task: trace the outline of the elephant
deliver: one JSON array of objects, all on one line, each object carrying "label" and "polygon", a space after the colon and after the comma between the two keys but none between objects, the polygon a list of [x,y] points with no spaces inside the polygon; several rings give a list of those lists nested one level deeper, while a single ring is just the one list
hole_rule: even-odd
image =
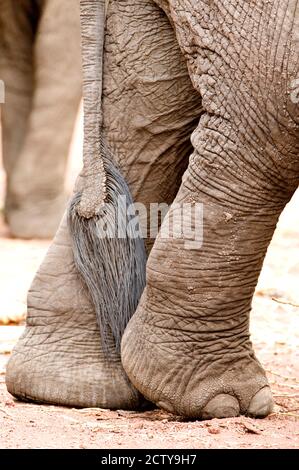
[{"label": "elephant", "polygon": [[[136,409],[151,403],[170,412],[190,418],[208,419],[239,416],[266,417],[273,408],[273,399],[265,371],[256,356],[250,340],[249,323],[252,298],[265,255],[280,214],[299,185],[299,108],[290,96],[290,90],[299,73],[299,6],[297,0],[255,0],[250,2],[223,0],[117,0],[81,0],[84,115],[84,168],[77,181],[73,198],[49,250],[36,275],[28,295],[28,315],[26,329],[15,347],[7,366],[6,383],[8,391],[19,399],[70,406]],[[151,203],[170,205],[156,237],[145,236],[146,267],[141,253],[135,260],[139,265],[128,264],[135,273],[128,273],[121,268],[134,253],[125,251],[129,245],[137,247],[142,237],[133,244],[128,237],[116,244],[115,239],[95,240],[99,217],[98,204],[120,186],[126,194],[128,186],[134,202],[142,204],[150,213]],[[202,243],[194,247],[173,225],[168,233],[163,228],[183,204],[202,206]],[[131,300],[130,318],[125,329],[119,324],[119,332],[115,331],[115,321],[123,322],[124,311],[108,311],[118,292],[118,298]],[[133,276],[138,269],[147,273],[142,290]],[[104,7],[106,11],[104,48],[102,52]],[[132,312],[137,286],[140,297]]]},{"label": "elephant", "polygon": [[82,94],[80,39],[80,23],[79,2],[75,0],[18,0],[0,0],[0,78],[5,85],[5,102],[1,107],[3,150],[3,162],[7,180],[7,187],[4,214],[12,235],[21,238],[53,238],[67,202],[64,186],[67,159],[74,125]]}]

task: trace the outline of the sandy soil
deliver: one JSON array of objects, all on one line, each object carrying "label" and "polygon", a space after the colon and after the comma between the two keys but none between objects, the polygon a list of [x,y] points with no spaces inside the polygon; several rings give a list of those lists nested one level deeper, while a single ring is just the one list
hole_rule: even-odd
[{"label": "sandy soil", "polygon": [[188,422],[158,410],[141,413],[95,409],[74,409],[17,402],[7,392],[5,386],[5,366],[12,348],[25,326],[16,323],[26,314],[26,292],[37,269],[50,243],[46,241],[25,241],[9,239],[6,227],[0,223],[0,322],[0,391],[0,448],[281,448],[299,448],[299,294],[298,287],[299,265],[299,191],[285,210],[267,255],[254,300],[251,325],[252,339],[258,355],[267,371],[276,402],[274,413],[263,421],[243,417],[232,419]]}]

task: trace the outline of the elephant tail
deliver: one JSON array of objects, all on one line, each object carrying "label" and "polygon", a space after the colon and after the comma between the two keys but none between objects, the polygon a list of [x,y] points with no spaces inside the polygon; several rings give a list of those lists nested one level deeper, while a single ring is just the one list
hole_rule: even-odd
[{"label": "elephant tail", "polygon": [[80,0],[83,67],[84,130],[83,168],[78,180],[76,190],[68,208],[68,225],[72,243],[75,264],[85,283],[90,294],[95,310],[104,352],[108,353],[112,335],[117,351],[119,351],[121,338],[127,323],[135,311],[145,285],[145,273],[146,257],[143,239],[134,233],[128,212],[128,208],[133,202],[127,183],[115,164],[103,133],[102,101],[103,53],[104,45],[105,11],[107,0]]}]

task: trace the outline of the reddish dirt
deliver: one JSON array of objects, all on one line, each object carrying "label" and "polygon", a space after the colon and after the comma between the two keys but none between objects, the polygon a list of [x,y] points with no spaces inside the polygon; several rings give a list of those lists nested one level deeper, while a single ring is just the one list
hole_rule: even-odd
[{"label": "reddish dirt", "polygon": [[[243,417],[219,420],[189,422],[159,410],[150,411],[142,413],[96,409],[76,409],[24,403],[16,401],[7,393],[4,383],[4,371],[2,371],[0,389],[0,448],[99,448],[103,449],[116,448],[191,448],[299,448],[299,438],[298,412],[299,408],[299,390],[292,388],[279,376],[280,385],[276,384],[273,388],[277,404],[275,413],[262,421]],[[287,347],[277,362],[271,365],[277,373],[285,370],[290,358],[290,352]],[[291,372],[298,374],[298,369]]]},{"label": "reddish dirt", "polygon": [[264,420],[255,420],[243,417],[231,419],[189,422],[158,410],[141,413],[95,409],[74,409],[17,402],[7,392],[5,386],[5,366],[12,348],[24,327],[17,323],[26,313],[26,292],[37,268],[50,242],[12,240],[4,226],[0,226],[0,323],[7,326],[0,326],[0,448],[190,448],[299,448],[299,315],[299,296],[298,287],[299,265],[299,193],[297,193],[283,215],[267,255],[254,300],[251,324],[252,338],[256,351],[268,374],[276,404],[274,413]]}]

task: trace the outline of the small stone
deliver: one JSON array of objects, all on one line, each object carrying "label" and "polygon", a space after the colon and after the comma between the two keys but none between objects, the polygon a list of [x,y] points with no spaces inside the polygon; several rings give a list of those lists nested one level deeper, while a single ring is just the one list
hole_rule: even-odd
[{"label": "small stone", "polygon": [[215,427],[209,427],[208,430],[209,433],[212,434],[218,434],[220,433],[220,429]]},{"label": "small stone", "polygon": [[243,426],[246,433],[257,434],[257,435],[261,434],[263,430],[254,425],[249,423],[250,422],[242,422]]}]

